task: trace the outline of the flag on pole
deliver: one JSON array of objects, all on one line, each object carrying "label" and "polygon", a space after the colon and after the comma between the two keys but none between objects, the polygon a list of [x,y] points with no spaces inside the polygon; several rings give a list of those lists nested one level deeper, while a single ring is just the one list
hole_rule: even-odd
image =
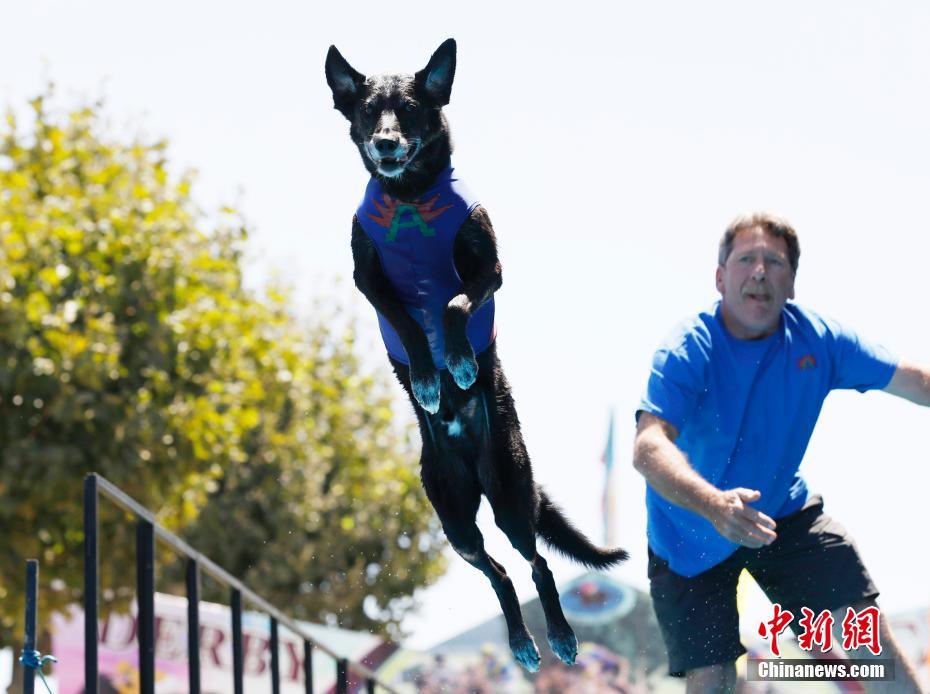
[{"label": "flag on pole", "polygon": [[604,532],[604,542],[607,547],[615,547],[615,500],[613,479],[614,469],[613,435],[614,425],[614,411],[611,407],[609,418],[607,441],[602,457],[605,468],[604,486],[602,500],[602,508]]}]

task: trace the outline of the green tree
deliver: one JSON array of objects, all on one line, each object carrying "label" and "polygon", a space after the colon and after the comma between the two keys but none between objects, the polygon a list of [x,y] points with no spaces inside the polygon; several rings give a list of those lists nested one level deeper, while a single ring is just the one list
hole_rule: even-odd
[{"label": "green tree", "polygon": [[[103,135],[98,105],[57,117],[47,109],[48,95],[34,99],[27,129],[9,114],[0,144],[0,646],[20,644],[25,557],[38,557],[41,569],[40,616],[44,618],[81,599],[82,543],[81,481],[87,472],[96,470],[156,513],[160,523],[187,535],[195,545],[261,593],[301,617],[394,634],[416,588],[433,582],[443,569],[438,527],[418,482],[409,430],[398,425],[384,375],[362,375],[354,351],[351,321],[334,321],[335,310],[302,327],[288,311],[286,293],[270,290],[260,299],[242,287],[241,259],[247,231],[232,209],[207,220],[192,201],[190,178],[169,176],[165,143],[121,142]],[[101,583],[121,606],[133,590],[131,524],[108,526],[101,564]],[[168,570],[158,586],[176,584]]]},{"label": "green tree", "polygon": [[[289,606],[289,611],[299,618],[398,636],[399,621],[412,605],[411,587],[433,583],[445,565],[437,560],[439,529],[425,499],[415,467],[409,463],[417,457],[407,431],[399,430],[393,421],[391,398],[385,382],[361,376],[352,345],[353,332],[327,328],[339,321],[316,322],[309,342],[289,345],[284,313],[278,315],[283,330],[276,340],[279,353],[294,354],[307,347],[307,358],[284,360],[264,372],[266,426],[256,427],[245,445],[248,463],[229,468],[195,523],[184,532],[185,539],[209,555],[222,557],[224,566],[251,585],[259,585],[273,603]],[[225,600],[226,589],[207,583],[203,594],[213,600]],[[179,585],[181,576],[177,570],[169,576]]]}]

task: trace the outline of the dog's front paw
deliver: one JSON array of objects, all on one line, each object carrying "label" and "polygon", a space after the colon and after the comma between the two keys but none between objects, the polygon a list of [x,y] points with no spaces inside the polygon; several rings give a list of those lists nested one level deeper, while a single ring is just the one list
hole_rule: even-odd
[{"label": "dog's front paw", "polygon": [[440,401],[440,378],[439,373],[436,369],[431,367],[430,369],[411,372],[411,385],[415,399],[425,411],[431,414],[438,412]]},{"label": "dog's front paw", "polygon": [[469,388],[475,381],[478,373],[478,366],[473,353],[469,345],[468,353],[447,353],[445,357],[446,365],[456,384],[460,389],[465,390]]}]

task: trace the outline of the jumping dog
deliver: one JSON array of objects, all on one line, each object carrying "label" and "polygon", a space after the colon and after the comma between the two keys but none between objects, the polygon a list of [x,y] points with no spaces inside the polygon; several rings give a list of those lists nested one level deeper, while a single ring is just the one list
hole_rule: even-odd
[{"label": "jumping dog", "polygon": [[539,669],[540,655],[522,617],[514,587],[503,566],[487,554],[475,520],[482,493],[489,501],[496,523],[530,565],[546,619],[550,648],[564,663],[573,664],[577,653],[577,640],[562,611],[552,573],[535,545],[537,535],[559,552],[591,568],[605,568],[627,559],[625,550],[597,548],[575,528],[535,482],[509,385],[496,355],[493,296],[502,283],[494,231],[486,211],[476,203],[451,166],[452,141],[443,108],[449,102],[456,64],[456,43],[449,38],[435,51],[425,68],[414,75],[392,74],[367,77],[353,69],[334,46],[330,46],[324,67],[336,109],[350,121],[350,135],[370,176],[363,200],[353,219],[351,239],[355,284],[376,310],[392,367],[413,404],[422,438],[421,480],[454,551],[486,575],[497,594],[508,627],[510,647],[517,661],[530,672]]}]

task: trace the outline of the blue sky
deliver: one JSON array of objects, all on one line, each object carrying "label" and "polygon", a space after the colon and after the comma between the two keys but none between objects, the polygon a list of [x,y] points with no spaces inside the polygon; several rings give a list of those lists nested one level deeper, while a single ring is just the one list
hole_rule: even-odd
[{"label": "blue sky", "polygon": [[[618,538],[634,557],[614,575],[645,589],[645,518],[642,481],[629,465],[634,411],[655,348],[676,321],[714,302],[715,246],[724,227],[738,212],[763,208],[790,218],[802,238],[797,300],[856,329],[903,357],[930,362],[925,280],[930,259],[930,224],[925,206],[930,185],[930,5],[918,2],[846,2],[568,3],[557,6],[493,3],[327,3],[162,2],[156,7],[96,0],[81,3],[39,0],[4,7],[7,32],[0,46],[0,101],[22,104],[54,79],[62,107],[103,96],[114,128],[168,138],[175,166],[199,170],[195,194],[206,210],[232,201],[252,225],[247,276],[253,287],[272,279],[292,284],[299,306],[307,307],[314,296],[338,293],[360,318],[372,368],[384,368],[373,313],[351,286],[350,220],[367,178],[325,84],[322,60],[332,42],[361,73],[419,70],[442,40],[453,35],[459,44],[457,78],[447,112],[457,147],[453,162],[490,213],[498,236],[505,281],[497,297],[499,352],[513,390],[537,478],[583,530],[600,539],[601,454],[610,406],[617,408]],[[802,468],[831,513],[851,530],[881,591],[883,608],[891,611],[930,604],[927,554],[909,551],[927,544],[928,411],[879,393],[830,395]],[[500,611],[486,579],[456,557],[446,578],[421,595],[423,610],[408,622],[413,646],[428,646]],[[509,546],[483,507],[480,519],[490,553],[506,565],[523,600],[534,595],[529,568]],[[572,579],[580,570],[552,555],[550,562],[560,583]]]}]

